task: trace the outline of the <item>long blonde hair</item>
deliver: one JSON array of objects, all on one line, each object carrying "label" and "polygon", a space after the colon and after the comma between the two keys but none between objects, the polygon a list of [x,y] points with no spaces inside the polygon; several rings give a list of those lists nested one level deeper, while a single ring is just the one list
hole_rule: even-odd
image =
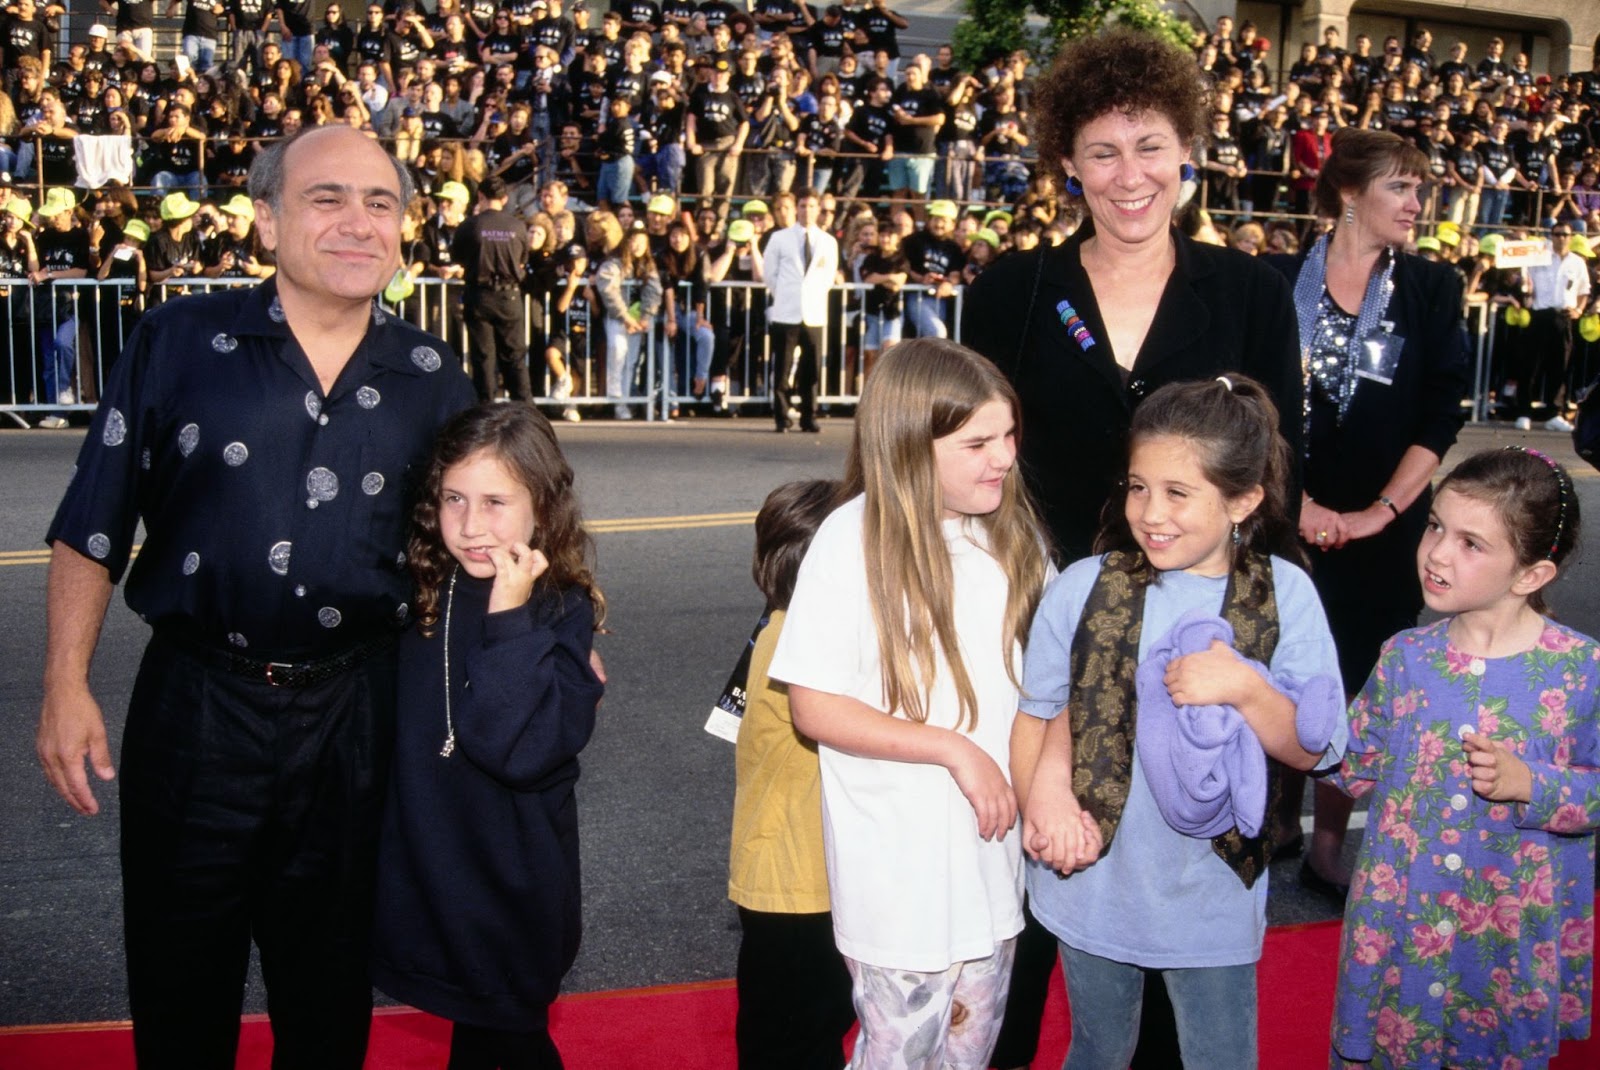
[{"label": "long blonde hair", "polygon": [[[924,723],[937,670],[935,641],[954,682],[960,705],[961,722],[969,732],[977,726],[977,694],[959,652],[953,602],[953,571],[941,524],[944,509],[934,454],[934,441],[956,432],[986,403],[998,399],[1009,406],[1020,437],[1020,403],[1011,385],[995,367],[973,351],[947,340],[917,339],[889,347],[874,366],[859,405],[842,494],[846,498],[865,493],[863,545],[870,602],[877,631],[887,708]],[[988,550],[1009,581],[1001,647],[1008,674],[1019,687],[1011,651],[1024,642],[1041,593],[1048,560],[1040,525],[1015,464],[1005,478],[1000,506],[992,513],[970,518],[987,534]]]}]

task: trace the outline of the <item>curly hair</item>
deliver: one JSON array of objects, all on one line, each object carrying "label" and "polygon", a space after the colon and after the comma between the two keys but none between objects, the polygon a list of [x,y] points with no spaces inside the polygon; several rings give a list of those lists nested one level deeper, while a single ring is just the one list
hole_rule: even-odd
[{"label": "curly hair", "polygon": [[430,637],[440,618],[440,588],[457,564],[442,539],[439,518],[440,493],[445,472],[480,451],[487,451],[532,493],[537,545],[550,563],[535,587],[584,588],[593,604],[596,630],[601,629],[606,613],[606,599],[594,579],[591,564],[594,543],[582,523],[572,469],[565,460],[550,422],[531,404],[514,402],[506,404],[480,404],[453,417],[439,433],[413,515],[407,558],[416,584],[415,611],[421,633]]},{"label": "curly hair", "polygon": [[1191,145],[1208,129],[1209,90],[1191,54],[1150,34],[1126,27],[1114,26],[1103,31],[1071,41],[1058,52],[1052,67],[1035,87],[1033,123],[1040,161],[1061,173],[1061,159],[1072,157],[1078,135],[1087,124],[1115,110],[1131,115],[1154,111],[1168,117],[1185,148]]}]

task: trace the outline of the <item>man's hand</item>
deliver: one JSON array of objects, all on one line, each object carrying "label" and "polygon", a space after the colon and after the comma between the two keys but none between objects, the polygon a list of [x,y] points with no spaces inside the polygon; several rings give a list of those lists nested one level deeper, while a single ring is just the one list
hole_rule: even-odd
[{"label": "man's hand", "polygon": [[99,805],[91,789],[85,770],[85,756],[100,780],[109,781],[115,777],[101,709],[86,687],[68,690],[46,689],[36,740],[36,749],[45,774],[51,785],[74,810],[89,817],[99,812]]}]

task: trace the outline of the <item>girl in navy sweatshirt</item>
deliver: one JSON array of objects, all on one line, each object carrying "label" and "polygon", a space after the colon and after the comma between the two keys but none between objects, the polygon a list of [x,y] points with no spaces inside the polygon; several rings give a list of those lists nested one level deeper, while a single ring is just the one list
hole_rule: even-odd
[{"label": "girl in navy sweatshirt", "polygon": [[416,624],[401,640],[396,752],[380,848],[374,964],[376,986],[397,999],[453,1021],[451,1069],[560,1068],[562,1062],[548,1031],[548,1009],[577,953],[581,925],[576,788],[579,753],[590,737],[603,688],[590,663],[592,639],[606,605],[590,571],[591,542],[581,523],[572,475],[548,421],[529,404],[480,405],[455,417],[440,434],[414,514],[408,561],[417,581]]}]

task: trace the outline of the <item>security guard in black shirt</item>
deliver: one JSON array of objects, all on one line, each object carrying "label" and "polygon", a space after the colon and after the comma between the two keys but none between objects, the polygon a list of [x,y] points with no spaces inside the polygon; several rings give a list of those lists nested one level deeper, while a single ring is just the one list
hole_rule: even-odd
[{"label": "security guard in black shirt", "polygon": [[504,180],[492,175],[479,186],[480,211],[459,228],[451,245],[452,259],[463,268],[466,286],[465,317],[473,380],[480,399],[489,402],[497,396],[502,377],[512,399],[531,400],[531,386],[527,363],[523,297],[520,288],[529,249],[526,224],[505,209],[508,195]]}]

